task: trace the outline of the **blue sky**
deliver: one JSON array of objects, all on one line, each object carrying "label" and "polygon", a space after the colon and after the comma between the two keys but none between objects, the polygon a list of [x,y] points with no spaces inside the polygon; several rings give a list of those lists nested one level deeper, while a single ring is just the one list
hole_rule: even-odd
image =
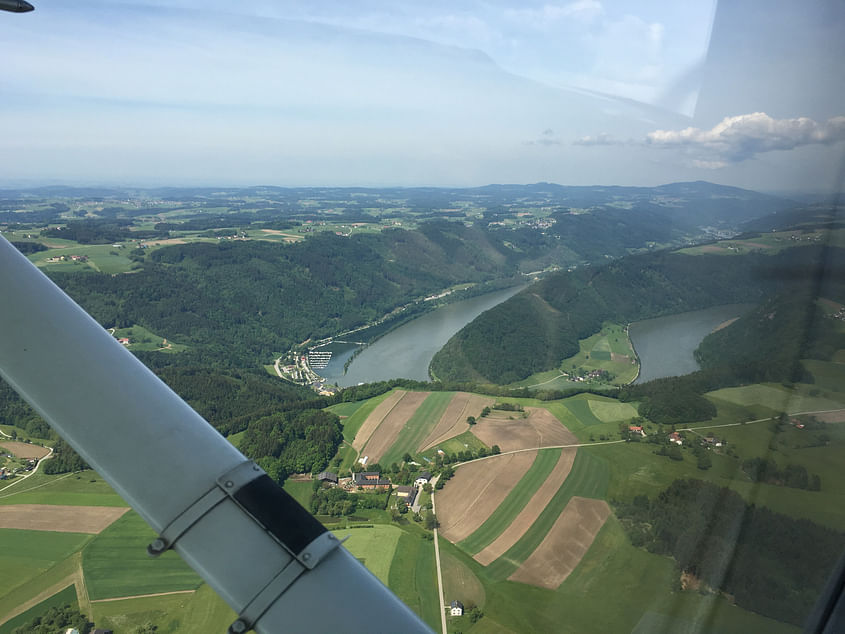
[{"label": "blue sky", "polygon": [[799,5],[783,0],[726,3],[700,2],[577,0],[573,2],[297,2],[142,1],[76,2],[38,0],[33,14],[0,14],[0,37],[7,60],[0,81],[0,185],[56,183],[80,184],[477,185],[493,182],[644,185],[700,179],[760,189],[826,190],[833,185],[845,138],[843,69],[845,10],[834,0]]}]

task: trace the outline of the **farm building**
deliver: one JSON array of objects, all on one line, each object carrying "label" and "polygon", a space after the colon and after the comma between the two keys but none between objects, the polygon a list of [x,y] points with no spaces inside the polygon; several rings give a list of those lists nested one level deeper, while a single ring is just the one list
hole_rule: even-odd
[{"label": "farm building", "polygon": [[636,426],[633,425],[629,426],[629,431],[633,434],[637,434],[641,436],[645,436],[645,434],[642,426]]},{"label": "farm building", "polygon": [[427,471],[422,471],[417,477],[415,481],[415,486],[419,486],[423,485],[427,483],[431,480],[431,473]]},{"label": "farm building", "polygon": [[317,480],[321,482],[328,482],[332,484],[338,484],[338,475],[332,472],[324,471],[317,474]]},{"label": "farm building", "polygon": [[381,478],[379,472],[358,472],[353,475],[353,482],[355,486],[366,489],[386,488],[390,486],[390,480]]},{"label": "farm building", "polygon": [[677,432],[672,432],[669,436],[669,440],[670,442],[678,445],[682,445],[683,441],[679,433]]},{"label": "farm building", "polygon": [[415,500],[417,493],[417,488],[410,486],[398,486],[395,491],[398,498],[402,498],[404,502],[407,506],[412,506]]},{"label": "farm building", "polygon": [[457,600],[453,600],[450,605],[450,612],[451,616],[462,616],[464,611],[464,607],[462,603]]}]

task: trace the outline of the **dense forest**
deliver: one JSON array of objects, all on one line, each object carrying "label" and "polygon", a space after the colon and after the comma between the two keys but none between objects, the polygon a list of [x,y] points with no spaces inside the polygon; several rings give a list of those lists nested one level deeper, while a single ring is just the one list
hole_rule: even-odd
[{"label": "dense forest", "polygon": [[342,429],[339,418],[334,414],[321,410],[279,412],[259,419],[248,426],[240,443],[240,449],[247,456],[253,459],[275,480],[281,482],[293,473],[311,472],[316,473],[325,469],[336,452],[342,439]]},{"label": "dense forest", "polygon": [[692,583],[700,583],[703,591],[722,591],[733,597],[737,605],[785,622],[801,625],[810,612],[845,544],[845,535],[806,520],[798,520],[746,503],[736,492],[697,480],[678,480],[653,500],[639,495],[631,504],[617,504],[617,512],[633,544],[659,554],[670,555],[676,560],[681,571],[690,574]]},{"label": "dense forest", "polygon": [[837,264],[843,260],[842,250],[803,247],[786,250],[776,255],[750,254],[730,257],[705,255],[693,256],[664,252],[631,256],[600,267],[590,267],[551,275],[479,317],[455,335],[432,361],[432,370],[439,379],[484,381],[503,384],[520,380],[534,373],[557,368],[561,360],[578,352],[578,340],[597,332],[605,320],[621,323],[736,302],[760,301],[775,292],[803,288],[808,279],[815,279],[823,261],[835,252]]},{"label": "dense forest", "polygon": [[303,242],[286,246],[259,241],[176,245],[155,251],[138,272],[118,277],[93,273],[55,273],[51,277],[105,327],[122,327],[139,324],[173,341],[190,345],[185,364],[207,364],[249,367],[273,361],[274,356],[307,339],[328,336],[369,322],[408,302],[460,282],[481,282],[515,275],[516,268],[503,245],[491,242],[483,230],[454,223],[429,223],[424,231],[392,230],[343,238],[326,232],[314,236]]}]

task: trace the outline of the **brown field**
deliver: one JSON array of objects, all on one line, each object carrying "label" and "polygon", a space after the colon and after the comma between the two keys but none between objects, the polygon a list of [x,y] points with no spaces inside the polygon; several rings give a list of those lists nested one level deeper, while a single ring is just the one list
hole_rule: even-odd
[{"label": "brown field", "polygon": [[45,456],[49,453],[49,449],[38,445],[14,441],[1,442],[0,445],[1,446],[17,457],[26,459],[33,458],[37,458],[39,459]]},{"label": "brown field", "polygon": [[[577,444],[578,440],[565,426],[546,409],[529,407],[525,408],[527,418],[520,418],[521,413],[496,411],[489,416],[479,420],[472,428],[472,433],[488,446],[498,445],[502,452],[539,447],[544,447]],[[512,420],[507,416],[513,416]]]},{"label": "brown field", "polygon": [[705,245],[697,248],[702,252],[709,252],[707,253],[716,252],[721,252],[727,249],[720,246],[714,245]]},{"label": "brown field", "polygon": [[827,423],[834,423],[845,422],[845,409],[841,409],[843,410],[838,410],[816,414],[812,415],[818,420]]},{"label": "brown field", "polygon": [[418,451],[425,451],[445,441],[466,431],[470,427],[465,418],[469,416],[478,417],[485,406],[492,406],[495,402],[493,398],[461,392],[454,395],[447,408],[435,427],[419,446]]},{"label": "brown field", "polygon": [[369,457],[368,463],[378,462],[396,441],[401,431],[407,422],[422,403],[431,393],[427,392],[406,392],[403,396],[386,415],[375,431],[371,434],[370,439],[361,453]]},{"label": "brown field", "polygon": [[359,429],[352,444],[353,448],[360,452],[378,426],[396,404],[406,393],[401,390],[396,390],[385,398],[369,415]]},{"label": "brown field", "polygon": [[22,504],[5,506],[0,514],[0,528],[98,534],[130,509],[123,507],[102,507]]},{"label": "brown field", "polygon": [[624,362],[631,363],[632,361],[631,356],[611,352],[611,361],[616,362]]},{"label": "brown field", "polygon": [[145,241],[146,244],[155,246],[166,245],[182,244],[186,244],[186,241],[178,238],[170,238],[168,239],[157,240],[151,241]]},{"label": "brown field", "polygon": [[474,559],[483,565],[488,565],[501,556],[519,540],[537,519],[563,484],[572,468],[577,449],[563,449],[558,462],[545,481],[538,489],[526,505],[509,526],[490,544],[474,556]]},{"label": "brown field", "polygon": [[544,539],[537,548],[508,579],[553,590],[558,588],[577,566],[589,548],[611,511],[607,503],[602,500],[577,497],[571,499]]},{"label": "brown field", "polygon": [[437,514],[440,525],[440,532],[444,537],[454,543],[461,541],[477,530],[502,502],[511,490],[532,464],[536,457],[536,451],[528,451],[515,454],[469,463],[459,468],[453,477],[437,495]]}]

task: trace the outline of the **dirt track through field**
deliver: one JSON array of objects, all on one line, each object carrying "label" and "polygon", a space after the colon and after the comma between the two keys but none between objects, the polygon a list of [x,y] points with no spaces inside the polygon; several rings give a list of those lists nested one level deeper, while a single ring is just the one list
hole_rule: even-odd
[{"label": "dirt track through field", "polygon": [[537,455],[537,451],[527,451],[491,460],[486,460],[468,464],[457,470],[454,476],[437,495],[438,518],[442,535],[454,543],[461,541],[478,529],[504,500],[512,489],[533,463]]},{"label": "dirt track through field", "polygon": [[832,423],[845,422],[845,409],[841,409],[843,410],[838,410],[829,412],[819,413],[814,415],[817,420],[828,423]]},{"label": "dirt track through field", "polygon": [[128,508],[110,507],[23,504],[4,506],[0,512],[0,528],[62,532],[98,534],[129,510]]},{"label": "dirt track through field", "polygon": [[419,446],[418,451],[425,451],[443,442],[468,430],[470,426],[466,421],[468,416],[478,417],[485,406],[492,406],[495,402],[493,398],[460,392],[454,395],[447,408],[435,427]]},{"label": "dirt track through field", "polygon": [[49,449],[41,446],[32,444],[15,441],[5,441],[0,444],[1,446],[17,457],[26,459],[33,458],[37,458],[39,459],[45,456],[49,453]]},{"label": "dirt track through field", "polygon": [[494,411],[492,415],[479,420],[472,428],[472,433],[488,446],[498,445],[502,452],[530,448],[577,444],[578,440],[565,426],[546,409],[526,407],[527,418],[521,418],[522,413]]},{"label": "dirt track through field", "polygon": [[429,392],[406,392],[402,398],[394,406],[384,418],[381,423],[371,435],[369,441],[363,449],[362,454],[368,456],[368,464],[378,462],[396,441],[402,429],[427,397],[432,393]]},{"label": "dirt track through field", "polygon": [[579,497],[572,497],[562,513],[538,547],[508,579],[552,590],[557,589],[578,565],[611,512],[606,501]]},{"label": "dirt track through field", "polygon": [[401,390],[397,390],[386,397],[369,415],[359,429],[353,441],[352,445],[355,450],[360,452],[378,426],[391,410],[402,398],[407,393]]},{"label": "dirt track through field", "polygon": [[563,484],[572,469],[577,449],[562,449],[561,455],[556,465],[522,510],[508,527],[490,544],[474,556],[474,559],[483,565],[488,565],[501,556],[520,540],[537,519]]}]

